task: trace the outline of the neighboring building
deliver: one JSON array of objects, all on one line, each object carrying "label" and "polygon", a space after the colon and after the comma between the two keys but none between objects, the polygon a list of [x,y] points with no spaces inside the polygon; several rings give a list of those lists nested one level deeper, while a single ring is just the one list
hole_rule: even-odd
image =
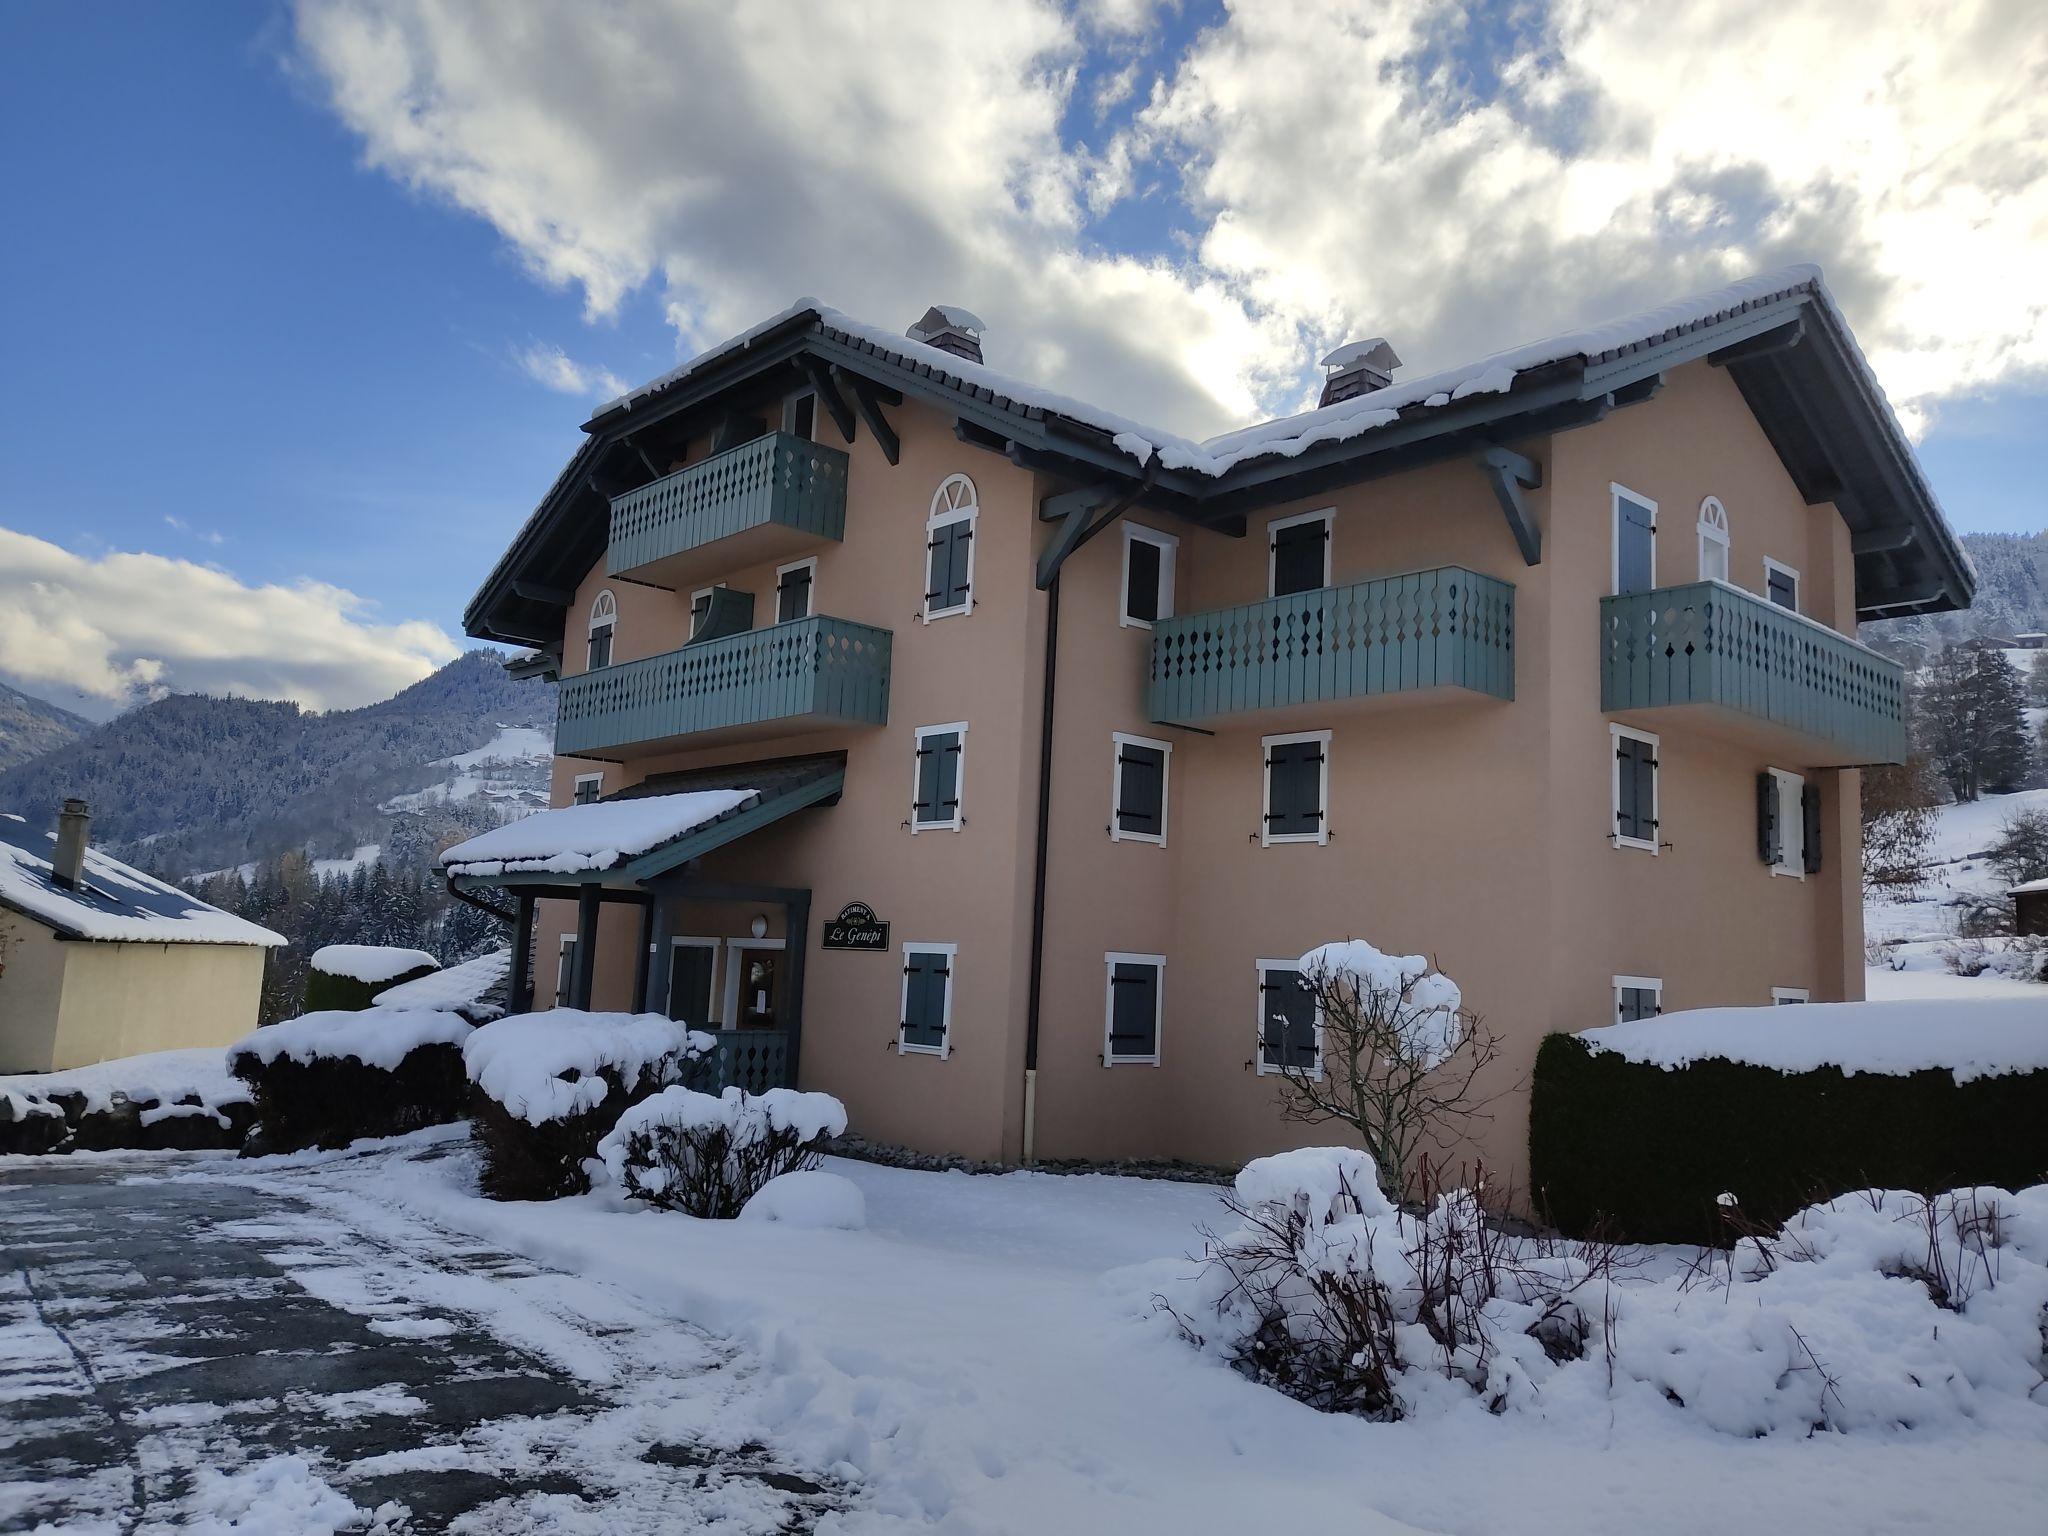
[{"label": "neighboring building", "polygon": [[2015,933],[2021,936],[2048,936],[2048,878],[2024,883],[2014,886],[2011,893],[2015,904]]},{"label": "neighboring building", "polygon": [[266,949],[286,943],[283,937],[200,901],[88,846],[89,812],[81,800],[65,801],[55,839],[31,833],[22,817],[0,812],[0,1073],[54,1071],[155,1051],[228,1044],[256,1027]]},{"label": "neighboring building", "polygon": [[1524,1165],[1523,1080],[1542,1035],[1665,1008],[1861,996],[1858,767],[1902,758],[1901,669],[1853,639],[1858,620],[1965,607],[1973,579],[1905,440],[1814,268],[1797,268],[1425,378],[1393,382],[1399,359],[1379,340],[1339,349],[1320,409],[1196,444],[982,367],[978,321],[935,308],[904,338],[805,301],[607,408],[469,608],[469,634],[536,647],[514,670],[560,678],[554,810],[450,852],[457,885],[503,887],[532,926],[535,996],[623,1009],[641,1001],[724,1031],[733,1076],[833,1091],[870,1138],[986,1158],[1172,1156],[1223,1163],[1331,1134],[1280,1119],[1271,1072],[1316,1057],[1316,1024],[1287,968],[1310,946],[1349,935],[1433,956],[1509,1043],[1480,1148],[1503,1179]]},{"label": "neighboring building", "polygon": [[2013,638],[2014,647],[2024,649],[2039,649],[2048,648],[2048,632],[2036,631],[2027,631],[2016,634]]}]

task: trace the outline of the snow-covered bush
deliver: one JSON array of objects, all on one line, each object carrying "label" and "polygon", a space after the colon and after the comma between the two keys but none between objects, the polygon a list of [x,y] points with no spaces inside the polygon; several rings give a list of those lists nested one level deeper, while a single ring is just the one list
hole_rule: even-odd
[{"label": "snow-covered bush", "polygon": [[359,1010],[369,1007],[377,992],[405,981],[430,974],[440,967],[435,956],[420,950],[397,946],[350,944],[333,944],[317,949],[311,957],[302,1005],[306,1013]]},{"label": "snow-covered bush", "polygon": [[774,1223],[805,1229],[864,1230],[866,1223],[865,1199],[860,1187],[848,1178],[818,1169],[788,1172],[769,1181],[745,1204],[739,1216],[742,1221]]},{"label": "snow-covered bush", "polygon": [[476,1029],[463,1045],[474,1132],[482,1150],[482,1192],[495,1199],[549,1199],[589,1189],[589,1164],[626,1109],[679,1080],[688,1063],[714,1049],[714,1038],[658,1015],[556,1009],[500,1019]]},{"label": "snow-covered bush", "polygon": [[777,1088],[756,1096],[732,1086],[716,1097],[674,1085],[627,1110],[597,1149],[614,1180],[628,1193],[659,1207],[700,1217],[724,1219],[735,1217],[772,1179],[817,1167],[824,1142],[847,1129],[844,1105],[829,1095]]},{"label": "snow-covered bush", "polygon": [[1224,1236],[1209,1235],[1198,1271],[1159,1299],[1186,1338],[1256,1379],[1320,1408],[1386,1419],[1479,1406],[1495,1413],[1589,1405],[1649,1415],[1678,1409],[1717,1431],[1743,1437],[2002,1421],[2044,1433],[2044,1319],[2048,1319],[2048,1187],[1959,1189],[1933,1198],[1873,1189],[1810,1208],[1679,1275],[1629,1267],[1615,1248],[1511,1236],[1487,1220],[1469,1191],[1446,1191],[1417,1216],[1386,1207],[1351,1153],[1318,1149],[1249,1165],[1231,1204],[1242,1225]]},{"label": "snow-covered bush", "polygon": [[248,1152],[276,1152],[313,1146],[336,1147],[367,1137],[394,1135],[463,1118],[467,1087],[460,1049],[472,1026],[456,1013],[427,1010],[373,1009],[361,1011],[321,1011],[260,1028],[227,1049],[228,1068],[252,1089],[259,1132],[244,1146]]},{"label": "snow-covered bush", "polygon": [[2030,935],[2004,938],[1966,938],[1940,947],[1937,952],[1949,972],[1968,978],[1991,974],[2028,982],[2048,982],[2048,937]]}]

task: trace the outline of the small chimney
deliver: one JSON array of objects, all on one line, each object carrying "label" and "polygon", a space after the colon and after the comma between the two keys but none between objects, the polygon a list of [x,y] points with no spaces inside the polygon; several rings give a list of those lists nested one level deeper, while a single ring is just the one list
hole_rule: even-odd
[{"label": "small chimney", "polygon": [[984,362],[981,339],[986,326],[970,311],[957,306],[935,305],[928,309],[922,318],[908,329],[907,334],[911,339],[977,363]]},{"label": "small chimney", "polygon": [[66,798],[58,819],[56,844],[52,862],[54,882],[59,886],[68,889],[81,889],[84,884],[84,865],[89,836],[90,811],[86,801],[76,798]]},{"label": "small chimney", "polygon": [[1322,359],[1322,364],[1328,372],[1318,405],[1328,406],[1384,388],[1392,382],[1392,375],[1403,363],[1386,339],[1376,337],[1343,345]]}]

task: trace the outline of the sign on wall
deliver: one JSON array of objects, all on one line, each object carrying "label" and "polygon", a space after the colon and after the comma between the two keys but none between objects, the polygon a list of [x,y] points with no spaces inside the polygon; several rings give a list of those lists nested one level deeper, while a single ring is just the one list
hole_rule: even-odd
[{"label": "sign on wall", "polygon": [[861,902],[850,902],[843,907],[837,917],[825,922],[822,941],[822,948],[855,951],[885,952],[889,946],[889,923],[878,919],[870,906]]}]

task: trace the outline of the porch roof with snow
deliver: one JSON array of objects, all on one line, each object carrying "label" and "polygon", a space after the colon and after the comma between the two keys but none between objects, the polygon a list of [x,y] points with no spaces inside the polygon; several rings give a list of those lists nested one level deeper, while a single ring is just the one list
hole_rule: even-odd
[{"label": "porch roof with snow", "polygon": [[1500,451],[1501,446],[1588,424],[1653,394],[1667,370],[1700,359],[1728,370],[1804,498],[1836,504],[1853,534],[1858,617],[1870,619],[1968,606],[1976,579],[1876,378],[1814,265],[1798,265],[1373,390],[1335,404],[1198,441],[1023,381],[806,298],[602,408],[584,425],[587,437],[467,608],[464,627],[475,637],[550,647],[560,643],[568,593],[603,553],[611,499],[652,479],[681,441],[804,382],[854,396],[839,403],[849,441],[857,417],[871,432],[887,408],[911,398],[953,415],[960,439],[1105,499],[1136,491],[1139,504],[1235,533],[1249,510],[1427,463]]},{"label": "porch roof with snow", "polygon": [[227,912],[92,848],[85,850],[84,880],[77,889],[58,883],[48,854],[53,850],[52,834],[32,832],[23,817],[0,811],[0,908],[16,912],[68,940],[111,942],[170,943],[278,947],[288,942],[283,936]]},{"label": "porch roof with snow", "polygon": [[441,868],[461,886],[562,886],[596,884],[625,889],[666,873],[799,810],[835,800],[844,788],[844,755],[824,754],[815,757],[737,765],[653,777],[626,793],[587,804],[544,811],[504,825],[447,849],[440,857]]}]

